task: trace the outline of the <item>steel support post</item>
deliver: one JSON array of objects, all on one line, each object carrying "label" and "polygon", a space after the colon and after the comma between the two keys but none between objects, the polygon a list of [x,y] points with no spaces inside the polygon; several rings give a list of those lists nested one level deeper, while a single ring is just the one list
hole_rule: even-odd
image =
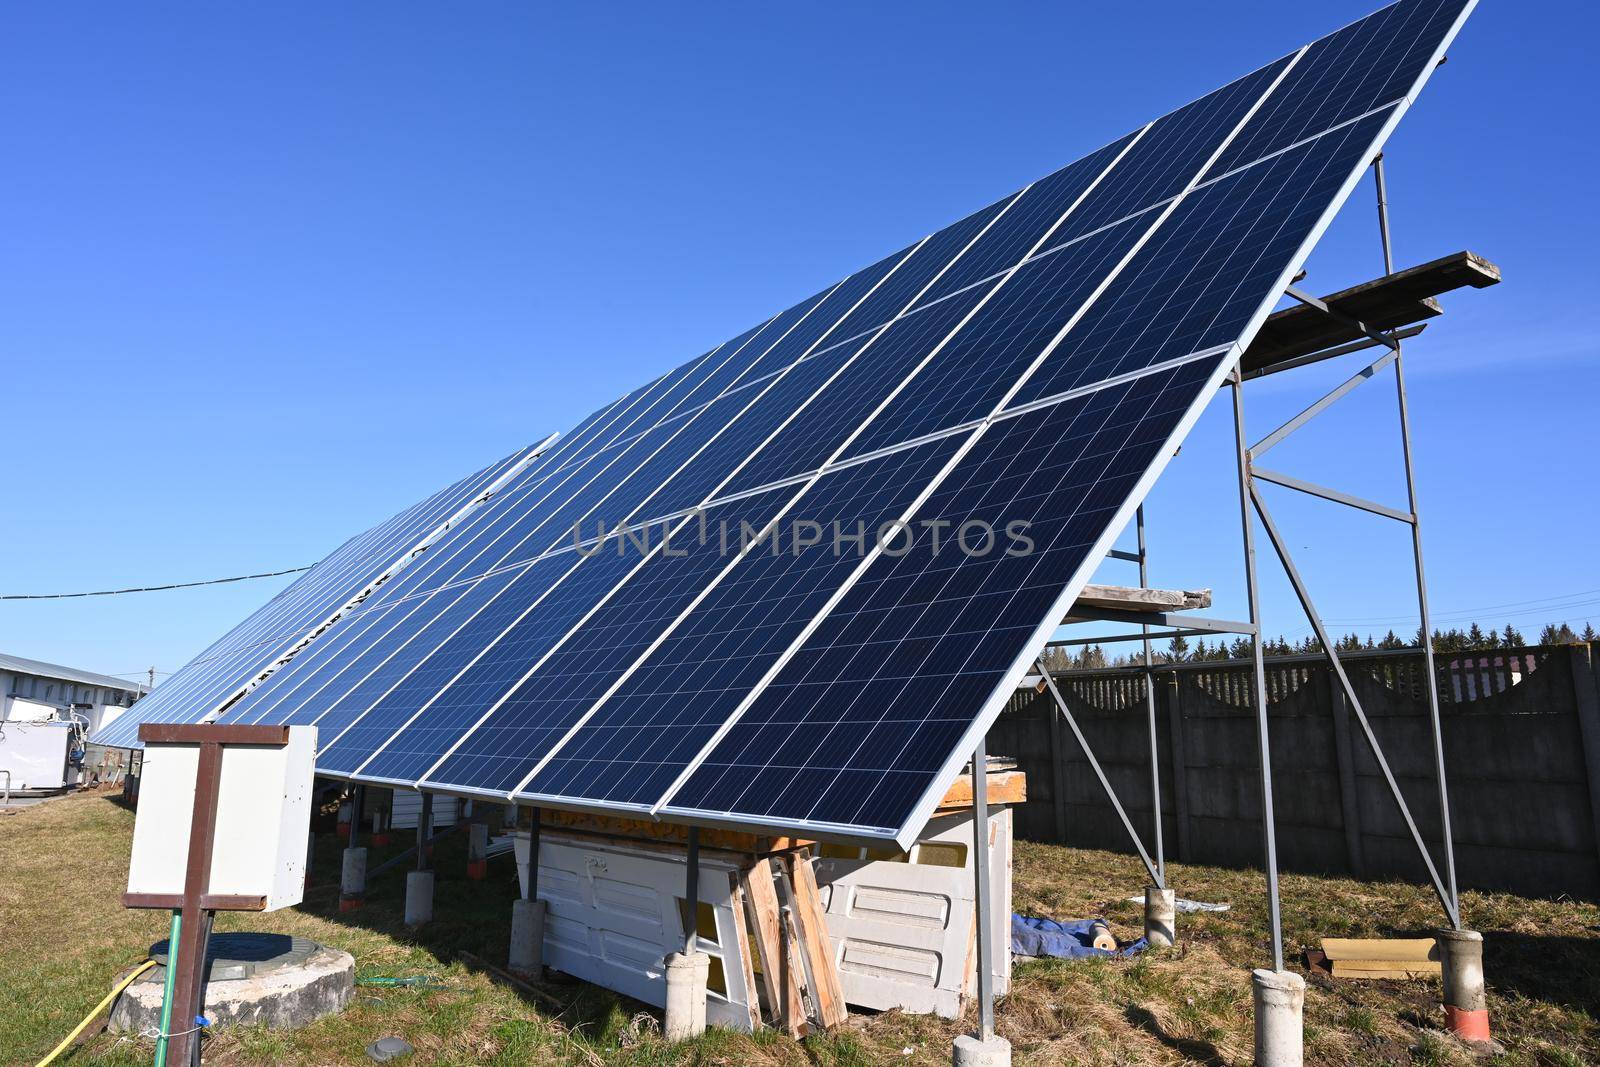
[{"label": "steel support post", "polygon": [[[1145,691],[1149,739],[1153,839],[1155,868],[1160,878],[1156,885],[1164,888],[1166,876],[1163,837],[1156,705],[1148,624],[1141,624],[1141,633],[1146,636],[1142,643]],[[1138,565],[1140,588],[1148,588],[1147,548],[1143,504],[1136,509]]]},{"label": "steel support post", "polygon": [[421,807],[418,820],[415,870],[424,871],[429,868],[428,852],[432,835],[432,794],[420,791]]},{"label": "steel support post", "polygon": [[1037,659],[1037,667],[1056,704],[1059,713],[1067,723],[1137,851],[1154,885],[1165,890],[1164,877],[1152,860],[1141,839],[1112,787],[1097,758],[1071,712],[1050,671],[1043,655]]},{"label": "steel support post", "polygon": [[353,787],[351,797],[352,810],[346,847],[352,849],[358,847],[358,838],[364,802],[365,787],[358,783]]},{"label": "steel support post", "polygon": [[[1431,616],[1428,599],[1409,423],[1409,412],[1400,344],[1396,341],[1394,364],[1398,411],[1411,531],[1422,649],[1439,801],[1445,870],[1453,928],[1461,929],[1459,903],[1437,681],[1433,654]],[[1386,274],[1394,273],[1383,158],[1381,154],[1373,162],[1378,216]]]},{"label": "steel support post", "polygon": [[1251,635],[1265,860],[1274,971],[1283,971],[1282,924],[1276,846],[1268,715],[1263,644],[1260,631],[1261,617],[1253,527],[1250,512],[1250,502],[1253,494],[1244,424],[1241,375],[1236,364],[1231,378],[1241,516],[1249,621],[1257,630]]},{"label": "steel support post", "polygon": [[531,819],[527,876],[524,880],[528,890],[522,899],[537,900],[537,884],[539,869],[539,857],[541,841],[541,809],[536,806],[530,809]]},{"label": "steel support post", "polygon": [[688,830],[686,856],[686,887],[685,892],[687,913],[684,955],[692,955],[696,950],[697,942],[699,866],[699,828],[691,826]]},{"label": "steel support post", "polygon": [[995,1036],[993,994],[992,895],[989,876],[986,739],[980,735],[973,757],[973,819],[974,847],[973,851],[977,954],[977,981],[979,1016],[978,1040],[985,1043]]}]

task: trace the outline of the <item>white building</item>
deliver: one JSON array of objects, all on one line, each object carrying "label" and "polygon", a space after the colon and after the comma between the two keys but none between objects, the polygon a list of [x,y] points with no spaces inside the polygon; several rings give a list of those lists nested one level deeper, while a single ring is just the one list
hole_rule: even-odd
[{"label": "white building", "polygon": [[33,660],[0,652],[0,722],[36,722],[80,717],[87,721],[87,731],[90,735],[113,720],[147,691],[145,686],[132,681],[60,665]]}]

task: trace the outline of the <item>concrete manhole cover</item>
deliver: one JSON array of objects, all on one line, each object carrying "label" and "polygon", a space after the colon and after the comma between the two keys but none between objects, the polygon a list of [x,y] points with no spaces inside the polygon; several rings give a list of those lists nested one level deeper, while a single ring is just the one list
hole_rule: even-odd
[{"label": "concrete manhole cover", "polygon": [[[211,935],[208,956],[212,966],[205,986],[203,1012],[215,1027],[255,1024],[273,1028],[295,1028],[344,1009],[354,993],[354,960],[350,954],[290,935],[257,933],[228,933]],[[146,1031],[159,1025],[165,974],[164,965],[148,970],[117,999],[109,1024],[113,1031]],[[151,957],[165,963],[167,945],[164,940],[151,947]]]},{"label": "concrete manhole cover", "polygon": [[[243,980],[273,971],[301,966],[320,948],[316,943],[306,939],[283,934],[235,932],[210,935],[207,956],[209,982]],[[168,941],[164,939],[151,946],[148,956],[158,962],[157,973],[163,972],[167,961]]]}]

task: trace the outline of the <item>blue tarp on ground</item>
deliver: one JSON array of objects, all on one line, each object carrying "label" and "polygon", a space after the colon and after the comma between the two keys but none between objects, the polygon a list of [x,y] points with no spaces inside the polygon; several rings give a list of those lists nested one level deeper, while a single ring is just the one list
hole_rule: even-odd
[{"label": "blue tarp on ground", "polygon": [[1067,958],[1130,956],[1144,950],[1148,946],[1144,937],[1124,945],[1113,951],[1094,948],[1092,927],[1097,920],[1091,919],[1060,922],[1049,919],[1013,914],[1011,921],[1011,948],[1014,955],[1037,957],[1045,956]]}]

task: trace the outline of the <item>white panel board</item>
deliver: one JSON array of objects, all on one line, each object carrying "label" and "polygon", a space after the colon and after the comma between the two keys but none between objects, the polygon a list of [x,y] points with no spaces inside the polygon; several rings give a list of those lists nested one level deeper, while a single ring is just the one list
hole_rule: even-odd
[{"label": "white panel board", "polygon": [[[309,726],[290,727],[288,745],[228,745],[223,748],[215,839],[208,893],[265,897],[268,912],[299,903],[303,894],[305,860],[311,808],[316,729]],[[183,893],[199,754],[198,744],[149,744],[145,748],[128,886],[129,893],[169,895]]]}]

